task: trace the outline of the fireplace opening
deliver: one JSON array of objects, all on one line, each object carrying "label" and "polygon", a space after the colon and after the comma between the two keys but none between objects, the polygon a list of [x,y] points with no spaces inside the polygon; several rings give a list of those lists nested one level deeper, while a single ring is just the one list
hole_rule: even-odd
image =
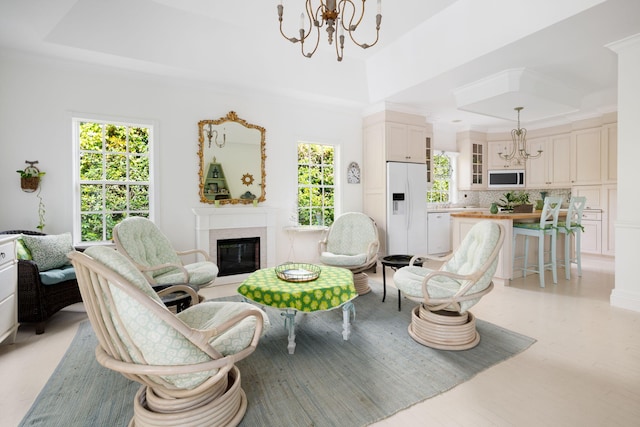
[{"label": "fireplace opening", "polygon": [[217,241],[217,263],[219,270],[218,277],[227,276],[239,274],[250,273],[260,269],[260,237],[252,237],[250,238],[222,239]]}]

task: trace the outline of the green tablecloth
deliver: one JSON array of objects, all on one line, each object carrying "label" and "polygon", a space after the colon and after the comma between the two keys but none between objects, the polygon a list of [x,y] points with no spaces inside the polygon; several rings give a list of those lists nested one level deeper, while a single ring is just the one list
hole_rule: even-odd
[{"label": "green tablecloth", "polygon": [[349,269],[325,266],[321,266],[321,273],[317,280],[306,282],[288,282],[278,278],[273,268],[262,269],[254,272],[239,286],[238,292],[245,297],[259,304],[282,309],[292,308],[299,311],[308,312],[329,310],[338,307],[355,298],[357,294],[353,282],[353,275]]}]

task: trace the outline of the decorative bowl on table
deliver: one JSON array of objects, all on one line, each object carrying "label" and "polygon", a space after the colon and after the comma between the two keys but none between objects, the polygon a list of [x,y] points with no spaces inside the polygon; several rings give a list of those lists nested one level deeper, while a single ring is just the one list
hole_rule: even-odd
[{"label": "decorative bowl on table", "polygon": [[291,282],[305,282],[315,280],[319,277],[321,271],[320,267],[312,264],[304,263],[285,263],[275,267],[275,273],[280,279]]}]

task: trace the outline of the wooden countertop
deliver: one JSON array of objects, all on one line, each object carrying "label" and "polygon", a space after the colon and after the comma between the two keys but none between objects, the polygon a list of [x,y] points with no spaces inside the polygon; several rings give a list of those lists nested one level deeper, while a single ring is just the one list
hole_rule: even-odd
[{"label": "wooden countertop", "polygon": [[[472,211],[470,212],[452,212],[451,217],[468,218],[488,219],[509,220],[518,221],[531,220],[540,220],[541,211],[535,211],[531,213],[501,213],[493,214],[486,212]],[[566,212],[561,212],[559,216],[566,216]]]}]

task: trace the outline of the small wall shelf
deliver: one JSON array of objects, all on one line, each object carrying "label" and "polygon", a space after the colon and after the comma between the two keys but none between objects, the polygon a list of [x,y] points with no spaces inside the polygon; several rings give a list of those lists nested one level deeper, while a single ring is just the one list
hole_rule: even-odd
[{"label": "small wall shelf", "polygon": [[204,197],[210,200],[230,199],[231,197],[224,173],[223,169],[220,163],[215,163],[211,162],[209,166],[205,180]]}]

